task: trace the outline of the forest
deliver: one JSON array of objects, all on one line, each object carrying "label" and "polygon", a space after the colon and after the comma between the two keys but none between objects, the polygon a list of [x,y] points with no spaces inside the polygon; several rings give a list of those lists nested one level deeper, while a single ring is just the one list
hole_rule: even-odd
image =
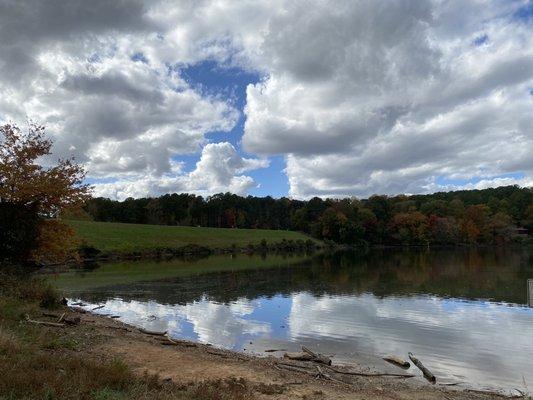
[{"label": "forest", "polygon": [[502,245],[507,243],[529,241],[533,230],[533,188],[507,187],[437,193],[425,195],[372,196],[367,199],[346,198],[342,199],[323,199],[316,197],[306,201],[285,198],[275,199],[271,197],[242,197],[231,193],[218,194],[205,198],[191,194],[167,194],[157,198],[129,198],[123,201],[116,201],[104,198],[91,198],[85,206],[85,217],[96,221],[208,227],[277,229],[302,231],[316,238],[341,244],[423,245],[490,244]]}]

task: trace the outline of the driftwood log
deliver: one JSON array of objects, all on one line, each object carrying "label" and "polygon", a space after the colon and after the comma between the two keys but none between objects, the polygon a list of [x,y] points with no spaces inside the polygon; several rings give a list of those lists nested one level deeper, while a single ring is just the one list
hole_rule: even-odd
[{"label": "driftwood log", "polygon": [[302,345],[302,352],[286,352],[283,357],[291,360],[304,361],[310,361],[327,365],[331,365],[331,359],[325,356],[314,352]]},{"label": "driftwood log", "polygon": [[424,376],[428,381],[432,383],[436,383],[436,377],[432,374],[430,370],[425,367],[413,354],[413,353],[409,352],[408,354],[410,359],[413,363],[416,366],[421,370]]},{"label": "driftwood log", "polygon": [[29,315],[26,315],[26,318],[27,322],[40,325],[55,327],[66,327],[66,324],[62,323],[55,322],[41,321],[34,320],[30,319]]},{"label": "driftwood log", "polygon": [[[77,325],[81,322],[81,318],[79,316],[69,317],[71,316],[66,316],[66,313],[62,313],[61,315],[54,313],[43,312],[42,315],[48,317],[55,318],[57,319],[56,323],[64,324],[69,325]],[[37,321],[40,322],[47,322],[45,321]],[[49,326],[53,326],[55,325],[51,325]]]},{"label": "driftwood log", "polygon": [[302,351],[308,354],[313,357],[312,361],[319,363],[321,363],[327,365],[331,365],[332,363],[331,359],[328,357],[318,353],[315,353],[306,347],[302,345]]},{"label": "driftwood log", "polygon": [[158,336],[163,336],[167,335],[167,331],[162,331],[164,332],[159,331],[155,331],[147,330],[142,328],[138,328],[138,330],[142,333],[149,335]]},{"label": "driftwood log", "polygon": [[399,357],[391,355],[392,356],[389,356],[383,357],[383,361],[384,360],[394,365],[395,365],[404,369],[408,369],[410,367],[410,363],[407,361]]},{"label": "driftwood log", "polygon": [[[416,375],[408,374],[381,373],[361,372],[340,370],[331,366],[325,366],[331,372],[343,375],[359,376],[364,377],[382,377],[405,378],[412,378]],[[302,365],[298,365],[290,364],[282,362],[277,362],[275,365],[276,368],[281,369],[280,368],[297,372],[305,373],[310,375],[317,376],[313,369],[313,367],[307,367]],[[322,376],[326,376],[323,372]]]},{"label": "driftwood log", "polygon": [[291,360],[304,361],[311,361],[313,360],[313,356],[305,352],[286,352],[283,357]]},{"label": "driftwood log", "polygon": [[331,366],[328,366],[329,369],[334,372],[339,374],[359,376],[368,377],[384,377],[407,378],[412,378],[416,376],[414,375],[410,374],[406,374],[384,373],[378,373],[380,372],[374,373],[361,372],[351,371],[345,371],[337,369]]},{"label": "driftwood log", "polygon": [[166,346],[176,346],[193,347],[197,347],[199,346],[195,343],[183,340],[175,339],[170,338],[169,336],[164,336],[166,337],[159,337],[158,340],[160,340],[160,344]]}]

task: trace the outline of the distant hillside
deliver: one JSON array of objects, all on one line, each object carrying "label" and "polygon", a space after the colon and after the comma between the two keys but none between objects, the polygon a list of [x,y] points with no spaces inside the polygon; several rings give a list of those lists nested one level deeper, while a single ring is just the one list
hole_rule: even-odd
[{"label": "distant hillside", "polygon": [[101,198],[92,199],[85,209],[89,218],[99,221],[146,224],[258,229],[290,230],[305,232],[318,239],[329,240],[339,243],[354,244],[365,242],[372,244],[404,244],[408,245],[478,243],[502,244],[521,239],[533,231],[533,189],[508,186],[481,190],[446,192],[424,195],[373,196],[362,201],[354,198],[338,199],[327,199],[315,198],[305,201],[284,198],[276,199],[269,197],[242,197],[228,193],[215,195],[205,198],[191,194],[170,194],[155,198],[128,199],[122,202]]},{"label": "distant hillside", "polygon": [[245,247],[249,244],[256,245],[260,244],[263,239],[270,243],[276,243],[284,240],[309,240],[307,236],[301,233],[288,231],[274,230],[226,229],[166,226],[80,221],[65,221],[75,230],[78,237],[82,240],[83,244],[97,249],[104,252],[129,252],[159,248],[178,248],[188,245],[197,245],[212,248],[228,248],[234,245],[240,248]]}]

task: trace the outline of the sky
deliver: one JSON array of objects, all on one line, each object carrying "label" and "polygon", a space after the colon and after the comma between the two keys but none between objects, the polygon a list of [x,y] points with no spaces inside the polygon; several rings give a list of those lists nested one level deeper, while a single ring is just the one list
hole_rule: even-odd
[{"label": "sky", "polygon": [[363,198],[373,194],[410,194],[517,184],[525,187],[533,184],[533,0],[422,1],[327,0],[190,0],[113,0],[0,0],[0,123],[15,123],[25,129],[28,120],[45,125],[54,142],[53,157],[42,161],[46,164],[60,157],[73,157],[85,166],[95,195],[119,199],[185,192],[207,195],[227,191],[242,195],[300,198],[357,196]]}]

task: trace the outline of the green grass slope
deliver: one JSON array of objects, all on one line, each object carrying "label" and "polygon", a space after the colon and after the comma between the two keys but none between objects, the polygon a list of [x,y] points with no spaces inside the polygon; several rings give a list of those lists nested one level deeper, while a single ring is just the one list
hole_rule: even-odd
[{"label": "green grass slope", "polygon": [[250,244],[259,244],[263,238],[270,243],[279,242],[284,239],[289,240],[306,240],[310,238],[300,232],[277,230],[247,229],[213,228],[132,224],[85,221],[73,221],[66,221],[75,231],[84,244],[94,247],[105,252],[125,252],[166,247],[171,248],[177,248],[191,244],[214,248],[227,248],[233,245],[244,247]]}]

